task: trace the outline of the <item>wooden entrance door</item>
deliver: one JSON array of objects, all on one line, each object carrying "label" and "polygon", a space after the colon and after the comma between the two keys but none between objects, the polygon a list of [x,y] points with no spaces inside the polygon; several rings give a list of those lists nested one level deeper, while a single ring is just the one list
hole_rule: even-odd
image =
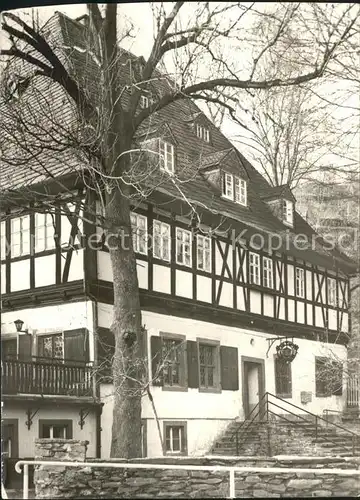
[{"label": "wooden entrance door", "polygon": [[3,474],[3,481],[5,486],[12,488],[18,483],[22,483],[18,479],[19,474],[16,473],[15,469],[15,465],[19,458],[18,424],[18,419],[8,419],[4,418],[2,422],[2,452]]},{"label": "wooden entrance door", "polygon": [[258,405],[264,394],[265,390],[265,383],[264,360],[256,358],[246,357],[242,356],[242,369],[243,391],[243,404],[245,419],[249,418],[252,419],[258,412],[259,414],[255,419],[263,419],[264,408],[253,409]]}]

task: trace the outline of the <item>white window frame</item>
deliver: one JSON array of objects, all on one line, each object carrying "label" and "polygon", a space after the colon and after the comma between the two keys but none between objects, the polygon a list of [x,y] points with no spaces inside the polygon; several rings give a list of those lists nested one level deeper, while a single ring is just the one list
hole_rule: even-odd
[{"label": "white window frame", "polygon": [[5,221],[1,221],[0,230],[0,260],[5,260],[6,258],[7,249],[6,232],[6,223]]},{"label": "white window frame", "polygon": [[[211,238],[200,235],[197,235],[197,269],[208,272],[211,272],[212,257],[211,246]],[[199,253],[202,257],[202,268],[201,263],[199,257]],[[205,247],[207,242],[207,248]],[[206,260],[206,255],[208,257]]]},{"label": "white window frame", "polygon": [[337,295],[336,290],[337,286],[335,278],[327,277],[327,292],[328,304],[334,306],[336,306],[337,302]]},{"label": "white window frame", "polygon": [[[30,219],[29,215],[19,217],[13,218],[11,220],[11,257],[13,258],[30,254]],[[14,237],[15,234],[20,234],[19,243],[20,244],[15,246],[19,248],[19,252],[15,254],[14,249],[15,248],[14,243]],[[19,221],[19,230],[14,232],[14,227],[15,221]],[[24,223],[27,219],[27,226],[24,230]],[[25,237],[27,234],[27,238]]]},{"label": "white window frame", "polygon": [[[35,215],[35,252],[39,252],[47,250],[54,249],[55,247],[54,235],[55,233],[53,221],[53,217],[55,217],[55,214],[45,213],[40,213],[36,212]],[[39,239],[40,230],[43,230],[43,238]]]},{"label": "white window frame", "polygon": [[[170,225],[164,222],[157,220],[153,220],[153,257],[170,262],[171,252],[171,240]],[[168,254],[166,257],[165,252],[166,247],[164,244],[164,240],[168,239]],[[159,238],[159,253],[156,252],[156,238]],[[166,229],[166,232],[163,232],[163,229]],[[158,232],[156,232],[156,228],[158,228]]]},{"label": "white window frame", "polygon": [[273,288],[273,262],[271,258],[263,256],[263,286],[269,288]]},{"label": "white window frame", "polygon": [[[192,236],[191,232],[182,228],[176,227],[176,263],[188,267],[192,267]],[[179,246],[179,242],[182,249],[181,255],[182,253],[182,259],[180,259]],[[190,256],[189,257],[189,261],[190,262],[186,263],[186,255]],[[190,242],[186,242],[186,236],[188,236]],[[189,249],[186,251],[186,247]],[[179,234],[181,236],[179,239]]]},{"label": "white window frame", "polygon": [[245,206],[247,205],[247,184],[245,180],[239,177],[235,176],[234,177],[234,200],[235,202]]},{"label": "white window frame", "polygon": [[[140,254],[147,255],[147,218],[140,214],[131,211],[131,225],[132,229],[133,247],[135,252]],[[140,231],[144,229],[144,248],[142,249],[140,248],[140,244],[142,236]],[[144,221],[144,228],[139,227],[138,223],[140,220]]]},{"label": "white window frame", "polygon": [[196,124],[196,135],[201,139],[209,143],[210,141],[210,134],[209,129],[200,124]]},{"label": "white window frame", "polygon": [[[165,420],[164,424],[165,426],[164,431],[165,447],[165,451],[166,455],[184,455],[187,451],[187,437],[186,422],[166,422]],[[177,426],[180,430],[179,435],[179,440],[180,450],[173,450],[173,428]],[[167,445],[166,432],[169,428],[170,436],[170,449],[167,449]],[[186,443],[184,449],[182,447],[182,443]]]},{"label": "white window frame", "polygon": [[140,108],[143,109],[147,108],[149,105],[149,98],[146,96],[142,94],[140,97]]},{"label": "white window frame", "polygon": [[284,199],[283,202],[283,221],[286,225],[293,226],[294,214],[294,205],[292,201]]},{"label": "white window frame", "polygon": [[173,174],[175,169],[175,152],[174,145],[159,138],[159,153],[160,165],[160,169],[168,172],[169,173]]},{"label": "white window frame", "polygon": [[224,172],[223,191],[223,196],[228,199],[233,200],[234,198],[234,180],[233,175],[228,173]]},{"label": "white window frame", "polygon": [[250,252],[249,255],[249,280],[250,284],[260,285],[260,255],[252,252]]},{"label": "white window frame", "polygon": [[296,267],[295,270],[295,293],[296,297],[300,298],[304,298],[305,296],[305,272],[303,268]]}]

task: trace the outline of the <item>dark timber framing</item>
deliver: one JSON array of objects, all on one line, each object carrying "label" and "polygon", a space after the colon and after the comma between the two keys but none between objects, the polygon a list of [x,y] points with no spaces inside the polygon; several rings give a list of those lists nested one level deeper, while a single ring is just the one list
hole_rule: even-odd
[{"label": "dark timber framing", "polygon": [[[260,316],[265,316],[265,300],[271,301],[274,315],[265,317],[266,321],[272,321],[274,325],[282,323],[307,329],[317,330],[329,328],[329,310],[335,310],[337,317],[337,332],[344,328],[343,319],[348,307],[347,292],[348,281],[338,268],[330,275],[327,269],[321,269],[316,265],[300,261],[281,252],[270,254],[262,250],[250,250],[260,256],[260,285],[249,284],[249,247],[231,238],[230,233],[211,234],[211,272],[197,269],[196,223],[177,217],[175,213],[154,210],[151,204],[146,207],[137,207],[136,211],[147,217],[148,232],[153,231],[153,222],[155,218],[170,225],[171,249],[169,262],[154,258],[149,244],[146,255],[137,255],[138,259],[147,262],[148,290],[141,290],[141,294],[164,296],[179,301],[184,300],[176,294],[176,271],[185,271],[191,273],[192,279],[191,295],[193,308],[202,303],[198,298],[197,276],[205,276],[211,280],[211,299],[215,314],[223,315],[227,311],[240,315],[247,314],[255,317],[259,315],[251,312],[250,291],[259,292],[260,307]],[[76,245],[64,250],[59,245],[62,230],[61,219],[60,208],[56,209],[55,216],[57,243],[53,249],[35,254],[32,250],[29,255],[13,258],[8,254],[2,262],[6,268],[6,291],[3,297],[4,310],[15,309],[36,303],[58,302],[62,300],[77,300],[86,296],[111,303],[111,283],[105,283],[98,279],[97,266],[97,250],[89,248],[86,243],[89,233],[93,233],[95,228],[92,224],[94,217],[95,195],[87,196],[85,213],[83,245]],[[54,254],[56,261],[56,283],[46,287],[35,287],[34,262],[36,271],[36,257]],[[192,263],[190,268],[176,263],[176,226],[192,232]],[[26,259],[30,259],[30,289],[11,293],[11,263]],[[154,293],[154,264],[170,268],[170,295]],[[72,254],[75,248],[84,248],[84,280],[68,281]],[[263,256],[271,258],[273,265],[273,288],[263,288]],[[74,215],[68,217],[71,223],[69,239],[75,238],[79,218],[80,202],[83,195],[80,190],[75,198],[76,206]],[[327,277],[335,279],[338,302],[335,306],[328,304]],[[304,269],[304,298],[296,296],[296,267]],[[232,293],[228,306],[223,306],[222,295],[225,283],[231,285]],[[294,280],[294,292],[290,297],[288,287],[288,265],[293,266]],[[289,300],[294,301],[294,321],[289,322]],[[6,232],[7,240],[11,245],[10,220],[6,219]],[[244,309],[237,309],[239,293],[244,296]],[[317,322],[316,307],[321,308],[323,324]],[[30,231],[35,232],[34,212],[30,216]],[[308,296],[308,271],[311,271],[311,297]],[[299,322],[299,310],[304,307],[304,322]],[[312,322],[308,324],[308,306],[312,308]],[[65,263],[61,274],[61,263],[65,256]],[[103,245],[98,251],[108,251]],[[209,303],[204,303],[202,307],[209,307]],[[80,291],[81,283],[84,290]]]}]

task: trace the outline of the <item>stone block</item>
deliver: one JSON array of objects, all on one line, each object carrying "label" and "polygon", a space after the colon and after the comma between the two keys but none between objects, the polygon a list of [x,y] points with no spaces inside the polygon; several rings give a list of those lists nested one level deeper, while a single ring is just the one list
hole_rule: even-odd
[{"label": "stone block", "polygon": [[288,484],[288,488],[300,489],[305,490],[310,489],[321,484],[322,482],[321,480],[315,479],[291,479]]},{"label": "stone block", "polygon": [[253,492],[252,496],[256,498],[262,498],[275,497],[279,496],[275,493],[272,493],[268,491],[259,489],[260,490],[253,490]]},{"label": "stone block", "polygon": [[360,491],[360,476],[358,476],[356,477],[341,481],[337,486],[338,486],[343,489],[346,490]]},{"label": "stone block", "polygon": [[250,483],[259,483],[261,481],[259,476],[257,475],[250,475],[246,477],[245,482]]},{"label": "stone block", "polygon": [[102,484],[102,488],[111,488],[109,489],[117,488],[123,485],[122,484],[121,482],[103,482]]},{"label": "stone block", "polygon": [[189,471],[181,469],[177,470],[173,470],[167,469],[169,470],[164,470],[161,475],[161,477],[165,478],[170,477],[188,477],[189,475]]},{"label": "stone block", "polygon": [[189,476],[192,478],[207,478],[210,476],[210,472],[206,471],[202,471],[194,470],[196,471],[191,471],[189,472]]},{"label": "stone block", "polygon": [[88,483],[88,485],[92,488],[96,488],[94,489],[101,488],[102,484],[100,480],[90,480]]},{"label": "stone block", "polygon": [[285,492],[286,488],[285,484],[274,484],[268,483],[266,487],[267,489],[267,491],[279,493]]},{"label": "stone block", "polygon": [[328,497],[332,496],[332,492],[331,490],[327,490],[323,489],[324,490],[316,490],[312,492],[312,496],[315,497]]},{"label": "stone block", "polygon": [[127,485],[134,486],[140,486],[152,484],[156,483],[159,481],[155,478],[150,478],[132,477],[134,478],[129,478],[125,480],[125,482]]}]

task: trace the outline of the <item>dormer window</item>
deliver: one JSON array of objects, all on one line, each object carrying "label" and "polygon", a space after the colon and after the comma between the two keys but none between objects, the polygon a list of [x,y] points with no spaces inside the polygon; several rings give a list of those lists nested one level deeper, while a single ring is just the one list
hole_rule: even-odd
[{"label": "dormer window", "polygon": [[147,96],[143,95],[141,95],[140,98],[140,108],[143,109],[147,108],[149,105],[149,98]]},{"label": "dormer window", "polygon": [[247,205],[247,185],[245,180],[233,175],[228,173],[224,173],[223,184],[223,195],[224,197],[242,205]]},{"label": "dormer window", "polygon": [[196,135],[201,139],[209,143],[210,141],[210,136],[209,129],[201,125],[197,124],[196,127]]},{"label": "dormer window", "polygon": [[283,200],[283,221],[286,225],[293,226],[293,211],[294,209],[293,202],[288,200]]},{"label": "dormer window", "polygon": [[160,139],[159,142],[160,167],[161,170],[164,170],[170,173],[174,173],[175,162],[174,147],[171,143],[166,142]]}]

